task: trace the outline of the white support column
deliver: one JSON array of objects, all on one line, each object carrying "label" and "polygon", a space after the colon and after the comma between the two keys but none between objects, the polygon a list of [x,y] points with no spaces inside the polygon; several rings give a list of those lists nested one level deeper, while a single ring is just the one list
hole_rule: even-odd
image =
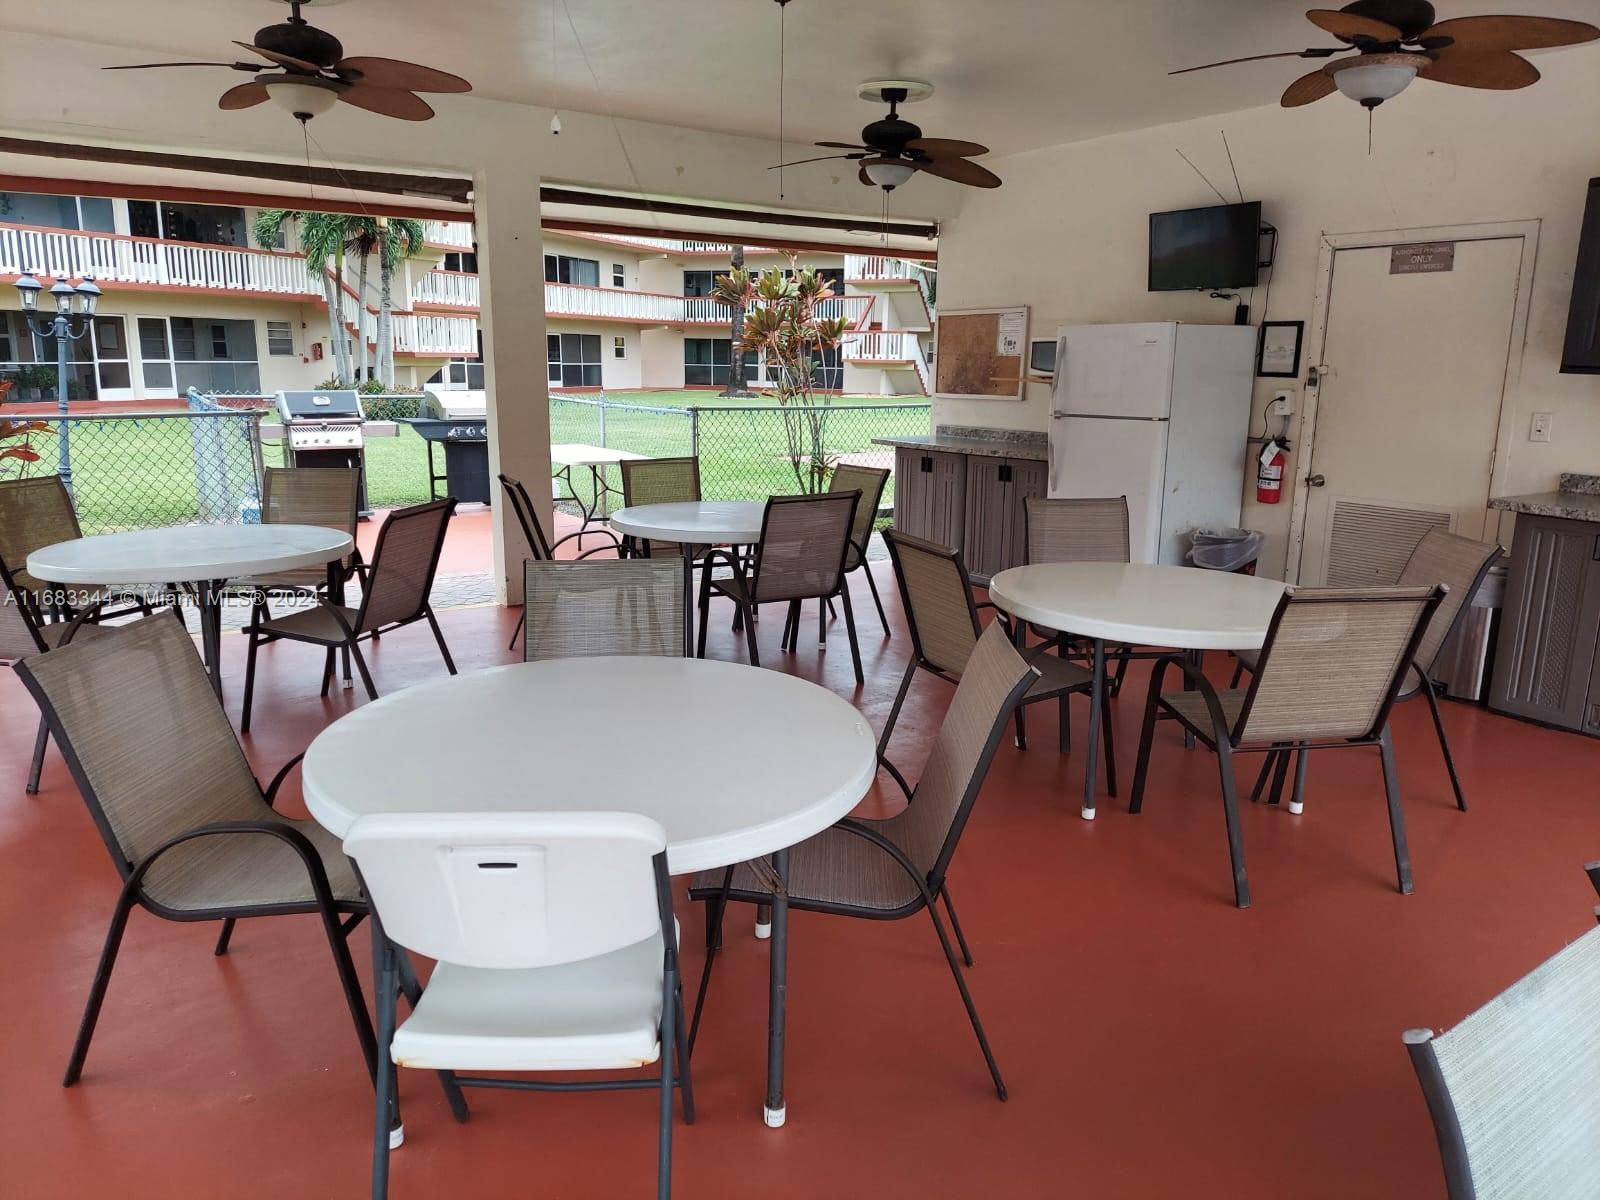
[{"label": "white support column", "polygon": [[474,201],[482,294],[480,321],[484,342],[491,490],[494,512],[494,557],[498,599],[501,604],[520,604],[522,593],[521,565],[527,550],[513,510],[505,502],[496,475],[502,471],[524,481],[547,531],[553,529],[550,487],[550,441],[545,340],[544,283],[538,171],[532,162],[509,153],[475,175]]}]

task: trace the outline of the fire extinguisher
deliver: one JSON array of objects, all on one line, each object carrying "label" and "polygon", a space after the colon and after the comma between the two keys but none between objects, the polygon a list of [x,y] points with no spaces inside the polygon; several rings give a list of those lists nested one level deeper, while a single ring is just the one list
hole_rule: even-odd
[{"label": "fire extinguisher", "polygon": [[1286,453],[1291,448],[1286,440],[1275,438],[1266,443],[1260,455],[1256,485],[1257,503],[1274,505],[1281,502]]}]

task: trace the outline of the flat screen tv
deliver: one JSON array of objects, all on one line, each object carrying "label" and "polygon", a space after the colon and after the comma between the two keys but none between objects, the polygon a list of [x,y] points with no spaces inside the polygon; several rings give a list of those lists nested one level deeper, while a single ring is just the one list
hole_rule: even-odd
[{"label": "flat screen tv", "polygon": [[1262,225],[1262,205],[1258,202],[1152,214],[1150,218],[1149,253],[1149,291],[1221,290],[1247,288],[1257,284]]},{"label": "flat screen tv", "polygon": [[1573,286],[1561,367],[1563,373],[1600,374],[1600,178],[1590,180],[1578,255],[1574,271]]}]

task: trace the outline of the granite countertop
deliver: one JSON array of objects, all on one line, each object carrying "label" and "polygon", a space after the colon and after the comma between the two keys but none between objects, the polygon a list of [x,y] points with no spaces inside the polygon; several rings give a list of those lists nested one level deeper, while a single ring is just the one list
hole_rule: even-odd
[{"label": "granite countertop", "polygon": [[1493,498],[1490,502],[1490,508],[1525,514],[1596,523],[1600,523],[1600,475],[1562,474],[1559,490],[1545,493]]},{"label": "granite countertop", "polygon": [[963,454],[1040,461],[1048,461],[1048,439],[1046,434],[1034,431],[993,429],[977,427],[941,425],[934,434],[875,438],[874,444]]}]

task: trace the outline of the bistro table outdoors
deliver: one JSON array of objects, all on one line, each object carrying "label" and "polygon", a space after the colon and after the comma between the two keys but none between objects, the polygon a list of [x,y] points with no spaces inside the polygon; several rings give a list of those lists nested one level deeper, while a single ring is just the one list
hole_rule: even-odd
[{"label": "bistro table outdoors", "polygon": [[638,539],[678,543],[682,550],[685,587],[685,655],[691,657],[694,653],[695,593],[693,583],[693,559],[700,548],[721,545],[752,546],[759,542],[766,506],[763,502],[723,501],[701,501],[639,505],[623,508],[610,515],[609,524],[618,534]]},{"label": "bistro table outdoors", "polygon": [[[578,544],[581,551],[581,538],[591,524],[609,517],[611,495],[621,495],[608,481],[604,468],[626,461],[644,460],[648,456],[619,449],[578,443],[573,444],[559,443],[550,447],[553,477],[559,484],[564,482],[569,495],[558,499],[569,499],[579,507],[583,519],[578,530]],[[585,504],[572,476],[574,467],[587,468],[591,476],[592,498],[590,504]]]},{"label": "bistro table outdoors", "polygon": [[1189,651],[1259,649],[1286,584],[1258,577],[1169,565],[1104,563],[1030,564],[1002,571],[991,579],[988,598],[998,607],[1018,619],[1091,640],[1093,674],[1082,817],[1091,821],[1096,815],[1096,767],[1099,744],[1107,642],[1172,648]]},{"label": "bistro table outdoors", "polygon": [[355,547],[349,533],[327,527],[285,524],[243,524],[235,525],[191,525],[100,534],[43,547],[27,556],[27,571],[36,578],[61,585],[90,588],[107,585],[184,585],[195,598],[201,621],[203,657],[215,691],[221,699],[221,608],[227,580],[328,564],[331,584],[335,584],[339,562]]},{"label": "bistro table outdoors", "polygon": [[[492,668],[416,686],[364,705],[336,721],[313,741],[303,762],[303,793],[309,811],[330,832],[343,838],[358,817],[376,813],[539,811],[636,812],[664,826],[670,873],[684,875],[768,856],[780,881],[787,877],[789,848],[831,826],[859,804],[874,780],[877,762],[873,731],[851,704],[815,684],[776,671],[692,658],[621,657],[549,660]],[[783,887],[773,889],[765,1123],[775,1128],[785,1122],[784,1055],[788,911]],[[715,745],[716,767],[708,771],[702,750]],[[606,713],[604,722],[574,717],[585,713]]]}]

